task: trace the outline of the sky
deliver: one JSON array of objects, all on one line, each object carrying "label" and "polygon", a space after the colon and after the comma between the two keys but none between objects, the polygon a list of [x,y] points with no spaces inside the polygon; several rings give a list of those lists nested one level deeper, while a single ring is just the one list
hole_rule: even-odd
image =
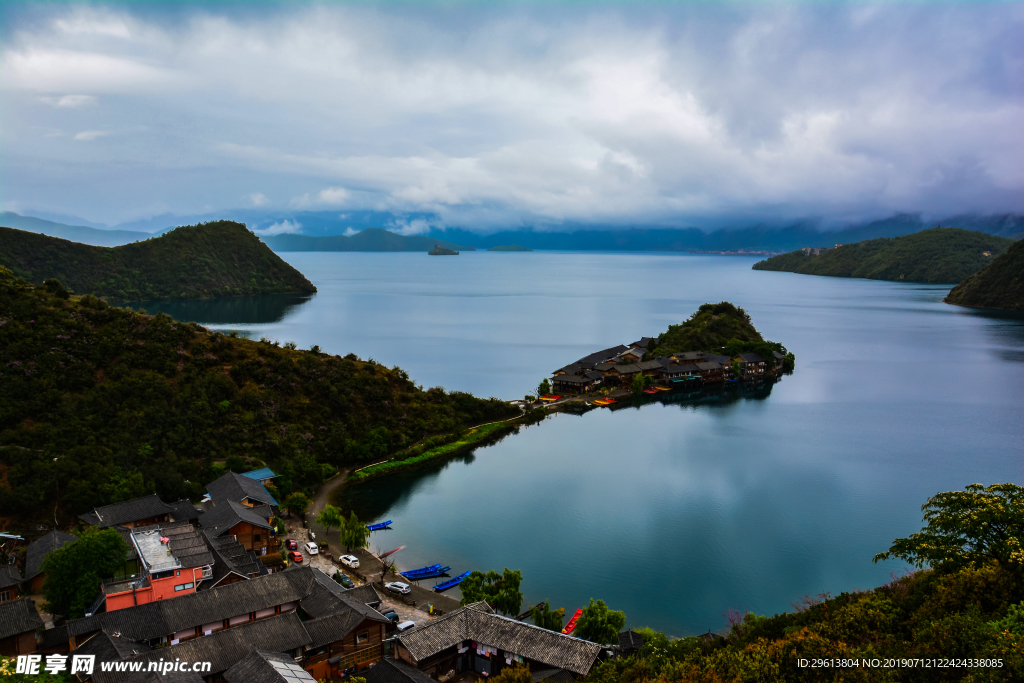
[{"label": "sky", "polygon": [[[962,213],[1024,212],[1024,5],[1015,2],[607,2],[156,3],[8,3],[0,5],[0,205],[4,210],[66,214],[109,225],[165,214],[192,215],[247,208],[281,217],[300,211],[391,211],[405,233],[450,225],[480,230],[586,224],[715,225],[730,221],[784,220],[819,217],[842,223],[911,211],[940,216]],[[300,228],[286,217],[263,230],[287,233]]]}]

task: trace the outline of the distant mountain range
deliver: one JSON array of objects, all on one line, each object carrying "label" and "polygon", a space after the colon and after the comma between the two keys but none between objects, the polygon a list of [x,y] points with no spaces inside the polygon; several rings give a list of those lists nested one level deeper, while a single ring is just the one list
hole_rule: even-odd
[{"label": "distant mountain range", "polygon": [[802,221],[784,225],[756,225],[707,231],[692,227],[677,228],[653,226],[565,225],[560,232],[524,228],[485,234],[462,228],[432,229],[422,235],[400,235],[417,221],[437,222],[437,217],[425,214],[400,215],[378,211],[267,213],[253,209],[228,211],[217,214],[178,217],[166,215],[124,224],[110,230],[81,225],[72,225],[6,212],[0,214],[0,225],[100,246],[114,246],[146,239],[182,224],[227,219],[247,224],[255,233],[273,233],[288,221],[288,233],[264,235],[263,240],[276,251],[427,251],[436,245],[461,251],[513,244],[536,250],[603,251],[650,251],[783,253],[806,247],[825,247],[885,237],[899,237],[939,225],[983,232],[1004,237],[1024,236],[1024,216],[1016,214],[963,215],[925,222],[919,214],[901,214],[832,231],[822,230],[818,221]]}]

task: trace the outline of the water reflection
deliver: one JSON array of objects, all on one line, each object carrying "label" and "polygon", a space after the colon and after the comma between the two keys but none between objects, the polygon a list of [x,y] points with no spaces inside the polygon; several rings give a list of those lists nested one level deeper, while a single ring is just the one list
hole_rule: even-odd
[{"label": "water reflection", "polygon": [[1019,363],[1024,363],[1024,311],[1004,311],[964,308],[960,312],[971,317],[983,319],[987,322],[985,329],[996,341],[991,351],[1001,360]]},{"label": "water reflection", "polygon": [[164,313],[179,321],[206,324],[262,324],[279,322],[305,304],[312,300],[315,295],[288,294],[269,294],[262,295],[195,300],[175,300],[128,302],[123,306],[137,310],[144,309],[150,314]]}]

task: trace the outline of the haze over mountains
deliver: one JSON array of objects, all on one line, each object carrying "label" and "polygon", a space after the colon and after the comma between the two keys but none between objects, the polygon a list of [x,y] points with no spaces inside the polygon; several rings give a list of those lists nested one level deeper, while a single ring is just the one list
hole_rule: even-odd
[{"label": "haze over mountains", "polygon": [[100,246],[115,246],[149,238],[178,226],[225,218],[245,223],[276,251],[429,251],[435,244],[457,250],[483,249],[515,243],[531,249],[548,250],[762,252],[786,252],[805,247],[830,246],[883,237],[899,237],[939,225],[979,231],[1003,237],[1020,237],[1024,232],[1024,216],[1019,214],[963,215],[926,221],[918,214],[898,214],[888,218],[851,225],[838,230],[822,230],[823,221],[809,220],[780,225],[767,222],[707,231],[694,227],[583,225],[565,224],[562,231],[529,228],[483,233],[464,228],[436,228],[436,218],[428,214],[400,215],[389,212],[364,211],[341,214],[334,212],[302,212],[281,214],[242,210],[213,215],[187,216],[162,216],[103,229],[82,225],[68,225],[49,220],[7,212],[0,213],[0,225]]}]

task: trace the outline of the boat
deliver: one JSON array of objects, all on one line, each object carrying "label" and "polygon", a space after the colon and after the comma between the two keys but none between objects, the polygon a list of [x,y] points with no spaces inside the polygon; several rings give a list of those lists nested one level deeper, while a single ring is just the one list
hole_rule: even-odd
[{"label": "boat", "polygon": [[367,527],[371,532],[373,531],[385,529],[390,527],[392,520],[387,520],[389,521],[368,525]]},{"label": "boat", "polygon": [[578,619],[582,616],[582,608],[577,610],[573,616],[562,630],[561,633],[568,635],[575,629]]},{"label": "boat", "polygon": [[405,548],[407,546],[403,545],[388,551],[380,555],[379,558],[382,559],[391,555]]},{"label": "boat", "polygon": [[659,392],[655,389],[651,388],[652,389],[647,389],[643,390],[643,393],[650,395],[654,395],[658,393]]},{"label": "boat", "polygon": [[442,592],[451,588],[457,585],[467,578],[471,572],[466,572],[434,586],[433,590],[437,592]]},{"label": "boat", "polygon": [[604,406],[608,405],[609,402],[605,399],[599,399],[594,401],[593,400],[593,405]]},{"label": "boat", "polygon": [[658,391],[670,391],[671,389],[670,387],[658,386],[653,388],[657,390]]},{"label": "boat", "polygon": [[441,576],[445,575],[451,568],[450,566],[442,566],[438,564],[410,571],[401,572],[401,575],[412,580],[416,580]]},{"label": "boat", "polygon": [[563,397],[560,395],[544,395],[546,396],[541,396],[539,400],[549,402],[558,400]]},{"label": "boat", "polygon": [[609,398],[605,399],[606,404],[612,404],[617,402],[616,400]]}]

